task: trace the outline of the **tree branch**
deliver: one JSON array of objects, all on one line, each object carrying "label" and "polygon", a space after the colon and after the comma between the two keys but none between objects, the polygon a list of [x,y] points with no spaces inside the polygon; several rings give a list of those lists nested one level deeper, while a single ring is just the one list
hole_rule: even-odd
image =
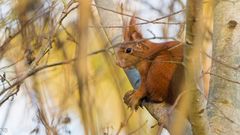
[{"label": "tree branch", "polygon": [[[193,135],[209,135],[210,132],[206,108],[207,101],[205,97],[202,93],[204,93],[204,85],[202,77],[201,78],[203,69],[201,51],[204,45],[208,43],[208,38],[206,36],[208,25],[205,13],[204,15],[204,10],[207,10],[211,15],[211,0],[208,0],[208,3],[202,0],[188,0],[187,4],[186,33],[186,44],[184,47],[184,54],[185,76],[185,83],[184,90],[189,90],[193,91],[189,93],[185,101],[184,106],[188,106],[182,112],[186,112],[189,117],[189,120],[192,126]],[[209,6],[205,9],[203,6]],[[183,106],[180,106],[181,109]]]}]

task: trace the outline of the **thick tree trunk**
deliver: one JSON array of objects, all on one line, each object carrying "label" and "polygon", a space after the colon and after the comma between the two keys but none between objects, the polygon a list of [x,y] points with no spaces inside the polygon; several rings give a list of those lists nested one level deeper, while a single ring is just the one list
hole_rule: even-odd
[{"label": "thick tree trunk", "polygon": [[209,129],[207,116],[206,109],[206,105],[207,101],[204,95],[204,91],[203,72],[202,58],[203,46],[210,42],[204,42],[210,39],[206,36],[209,30],[207,29],[209,24],[206,14],[203,14],[205,9],[204,8],[205,5],[211,6],[211,0],[205,0],[207,1],[199,0],[187,0],[187,10],[186,27],[187,25],[186,32],[186,44],[184,47],[184,60],[186,80],[184,90],[188,91],[187,92],[186,100],[183,100],[182,106],[180,108],[183,112],[187,112],[189,117],[190,122],[192,126],[192,131],[194,135],[208,135],[210,130]]},{"label": "thick tree trunk", "polygon": [[236,0],[232,1],[228,0],[216,0],[214,7],[214,16],[213,49],[213,65],[211,71],[211,79],[209,100],[208,105],[208,109],[210,120],[210,126],[213,134],[220,135],[239,135],[240,129],[240,84],[239,86],[240,78],[239,66],[240,60],[240,44],[239,40],[240,34],[240,28],[238,23],[240,22],[240,0]]}]

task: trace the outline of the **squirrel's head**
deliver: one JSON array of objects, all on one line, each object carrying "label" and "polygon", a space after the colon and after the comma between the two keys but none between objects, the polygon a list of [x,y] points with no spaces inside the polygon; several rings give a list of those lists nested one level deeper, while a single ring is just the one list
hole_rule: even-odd
[{"label": "squirrel's head", "polygon": [[135,16],[133,16],[130,21],[129,25],[124,25],[123,31],[124,41],[118,48],[117,46],[117,63],[120,67],[125,68],[130,68],[134,66],[144,58],[142,57],[141,56],[141,52],[142,54],[147,47],[147,46],[144,45],[146,41],[144,40],[142,35],[139,31],[139,29],[136,24]]}]

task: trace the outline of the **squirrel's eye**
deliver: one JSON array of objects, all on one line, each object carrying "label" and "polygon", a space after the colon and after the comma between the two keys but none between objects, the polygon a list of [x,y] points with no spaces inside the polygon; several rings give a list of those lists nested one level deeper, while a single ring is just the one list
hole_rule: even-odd
[{"label": "squirrel's eye", "polygon": [[132,52],[132,48],[126,48],[125,53],[131,53]]}]

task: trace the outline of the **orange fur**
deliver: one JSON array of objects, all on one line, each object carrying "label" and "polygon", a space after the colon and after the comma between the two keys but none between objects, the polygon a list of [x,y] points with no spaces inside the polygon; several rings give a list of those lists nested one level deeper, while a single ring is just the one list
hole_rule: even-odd
[{"label": "orange fur", "polygon": [[118,48],[117,55],[117,62],[120,67],[127,68],[136,67],[139,72],[141,76],[141,83],[139,88],[135,92],[127,93],[124,98],[126,104],[134,109],[137,109],[143,99],[152,102],[166,102],[170,104],[173,104],[180,90],[180,86],[183,82],[184,76],[183,66],[180,64],[183,59],[183,48],[180,42],[176,41],[172,41],[161,43],[154,43],[148,40],[144,40],[136,25],[135,17],[132,17],[131,21],[129,26],[125,26],[124,32],[124,42],[136,42],[129,44],[123,44]]}]

